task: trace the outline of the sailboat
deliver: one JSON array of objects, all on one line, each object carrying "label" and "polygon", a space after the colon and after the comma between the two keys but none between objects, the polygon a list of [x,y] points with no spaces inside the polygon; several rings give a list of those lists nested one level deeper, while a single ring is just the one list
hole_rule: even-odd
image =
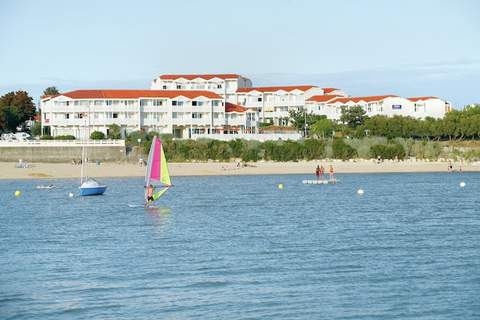
[{"label": "sailboat", "polygon": [[147,192],[148,188],[151,184],[161,188],[159,190],[153,194],[153,201],[157,200],[172,186],[170,176],[166,159],[162,144],[160,140],[154,135],[148,157],[146,169],[145,182],[145,203],[148,203],[147,198]]},{"label": "sailboat", "polygon": [[107,186],[101,184],[93,178],[89,178],[87,174],[87,153],[86,140],[82,145],[82,152],[81,169],[80,186],[79,188],[80,196],[86,196],[101,195],[107,190]]}]

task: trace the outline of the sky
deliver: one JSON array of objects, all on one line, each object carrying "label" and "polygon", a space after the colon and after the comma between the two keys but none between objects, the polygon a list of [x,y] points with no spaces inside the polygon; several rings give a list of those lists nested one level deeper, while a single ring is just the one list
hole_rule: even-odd
[{"label": "sky", "polygon": [[404,96],[437,96],[450,101],[458,108],[470,103],[480,103],[480,1],[411,0],[395,1],[364,0],[316,1],[261,0],[223,1],[219,0],[113,1],[0,0],[0,94],[15,90],[27,90],[36,101],[47,86],[55,86],[62,92],[78,89],[149,88],[152,79],[164,73],[237,73],[252,79],[254,86],[307,84],[341,88],[351,96],[393,94]]}]

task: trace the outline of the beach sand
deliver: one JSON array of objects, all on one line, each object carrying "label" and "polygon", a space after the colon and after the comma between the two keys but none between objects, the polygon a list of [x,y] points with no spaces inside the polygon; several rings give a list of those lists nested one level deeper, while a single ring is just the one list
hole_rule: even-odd
[{"label": "beach sand", "polygon": [[[335,160],[319,160],[317,161],[283,162],[264,162],[248,163],[244,166],[234,162],[226,163],[218,162],[196,163],[169,163],[170,172],[172,176],[195,176],[218,175],[249,175],[272,174],[314,174],[317,165],[324,165],[327,173],[329,164],[333,165],[336,173],[377,173],[400,172],[447,172],[448,162],[406,161],[386,161],[378,163],[372,160],[345,161]],[[0,162],[0,179],[23,179],[54,178],[80,178],[80,166],[66,163],[33,163],[27,168],[16,168],[14,162]],[[93,164],[88,164],[88,175],[92,177],[142,177],[145,173],[145,167],[129,163],[103,163],[99,165]],[[455,171],[461,170],[467,172],[480,171],[480,163],[457,163],[452,164]]]}]

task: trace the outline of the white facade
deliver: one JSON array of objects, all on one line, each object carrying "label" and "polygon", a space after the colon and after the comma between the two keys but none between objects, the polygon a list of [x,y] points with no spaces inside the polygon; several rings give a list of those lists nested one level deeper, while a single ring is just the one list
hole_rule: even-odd
[{"label": "white facade", "polygon": [[306,109],[308,113],[319,115],[324,115],[328,118],[334,120],[339,120],[341,115],[341,110],[346,107],[358,106],[362,106],[368,116],[382,115],[387,117],[400,116],[407,116],[419,119],[423,119],[427,117],[442,118],[446,112],[450,111],[450,104],[443,100],[433,97],[409,98],[405,98],[392,95],[380,96],[354,97],[337,97],[325,96],[315,96],[309,99],[306,103]]},{"label": "white facade", "polygon": [[179,91],[157,90],[78,90],[51,97],[41,99],[42,121],[42,129],[44,133],[48,129],[52,136],[65,135],[73,135],[77,138],[87,138],[92,131],[100,131],[107,134],[109,125],[114,124],[119,125],[124,136],[130,132],[140,130],[171,134],[179,138],[189,138],[191,134],[216,133],[223,133],[227,127],[229,131],[248,132],[256,132],[256,113],[246,110],[227,110],[221,96],[209,91]]},{"label": "white facade", "polygon": [[251,87],[252,83],[250,79],[237,74],[189,74],[179,75],[161,75],[152,81],[151,88],[153,90],[207,90],[222,96],[227,101],[235,103],[235,94],[238,89]]},{"label": "white facade", "polygon": [[276,125],[289,125],[289,111],[293,110],[297,111],[303,109],[305,105],[305,101],[312,96],[317,95],[322,95],[324,91],[320,88],[315,86],[278,86],[276,87],[261,87],[245,88],[237,90],[236,97],[236,103],[250,109],[258,110],[261,122],[269,122]]}]

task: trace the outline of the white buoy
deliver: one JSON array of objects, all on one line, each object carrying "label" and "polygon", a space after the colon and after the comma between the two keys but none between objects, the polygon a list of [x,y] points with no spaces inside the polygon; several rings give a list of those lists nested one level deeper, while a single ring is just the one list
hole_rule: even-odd
[{"label": "white buoy", "polygon": [[284,187],[285,186],[281,183],[279,184],[278,185],[278,189],[283,189]]},{"label": "white buoy", "polygon": [[459,184],[461,188],[465,187],[466,185],[466,183],[462,181],[463,182],[459,182],[461,183]]},{"label": "white buoy", "polygon": [[362,189],[358,189],[357,192],[358,195],[363,195],[364,194],[364,190]]},{"label": "white buoy", "polygon": [[71,197],[75,196],[74,195],[74,194],[70,192],[68,196]]},{"label": "white buoy", "polygon": [[17,198],[18,197],[21,195],[21,191],[17,190],[16,190],[14,194]]}]

